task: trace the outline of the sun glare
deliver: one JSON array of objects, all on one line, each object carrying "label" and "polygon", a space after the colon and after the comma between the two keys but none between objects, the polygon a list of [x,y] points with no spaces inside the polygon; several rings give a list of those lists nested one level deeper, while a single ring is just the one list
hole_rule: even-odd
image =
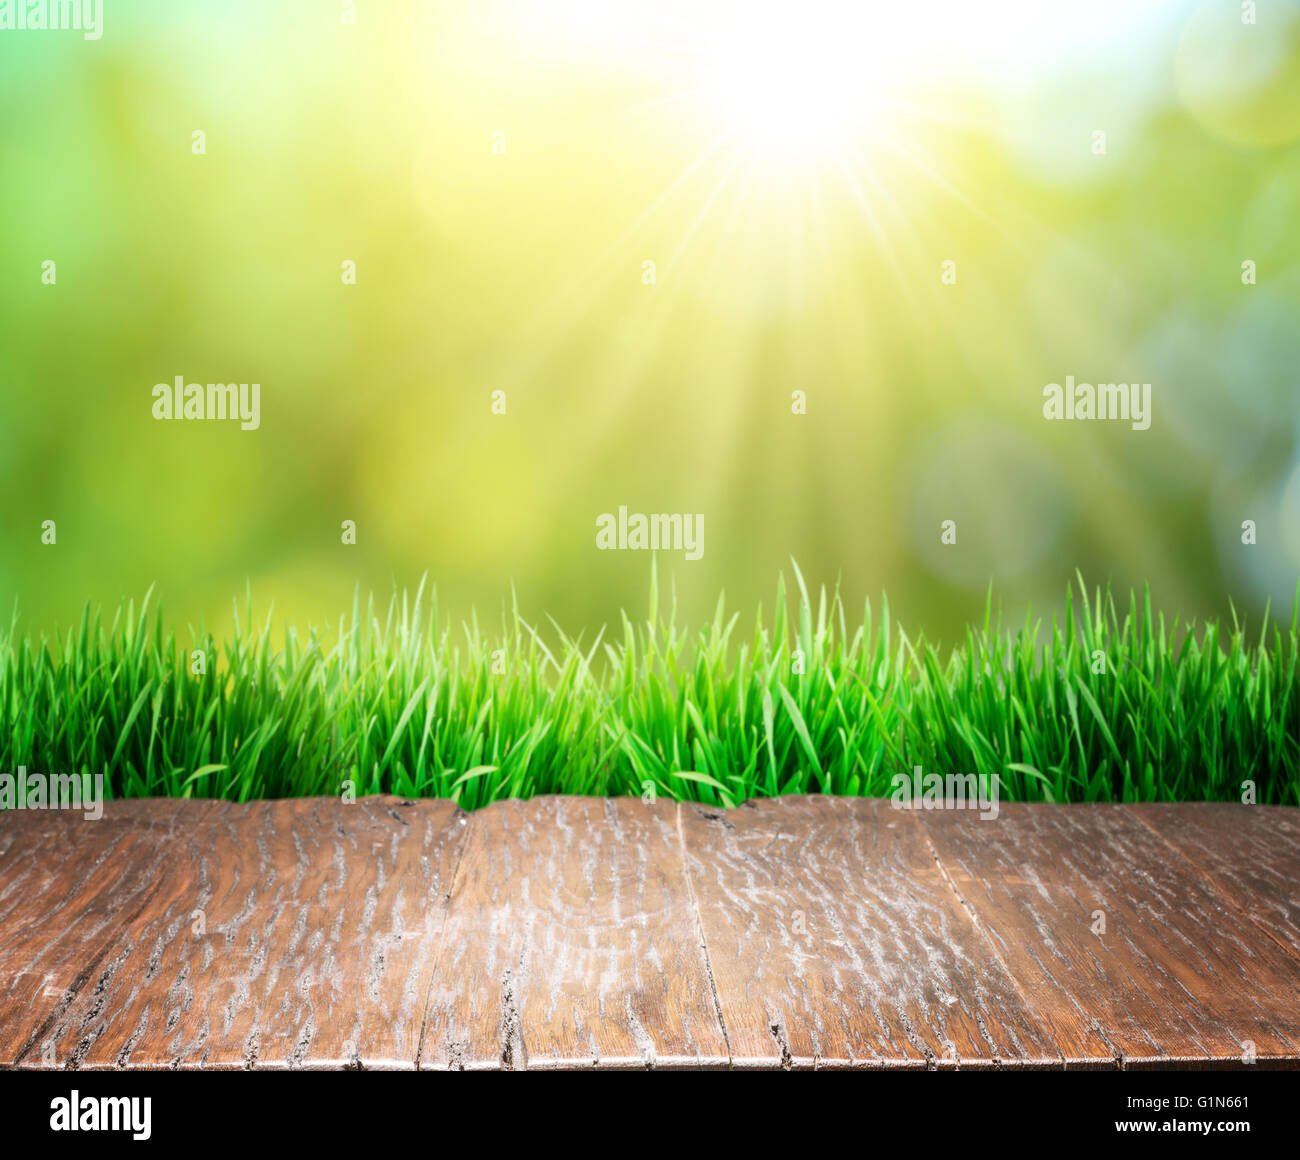
[{"label": "sun glare", "polygon": [[777,161],[799,161],[837,153],[862,136],[880,110],[883,59],[869,7],[815,0],[800,4],[761,4],[732,11],[709,29],[699,59],[703,76],[700,92],[721,124],[721,131],[756,158]]}]

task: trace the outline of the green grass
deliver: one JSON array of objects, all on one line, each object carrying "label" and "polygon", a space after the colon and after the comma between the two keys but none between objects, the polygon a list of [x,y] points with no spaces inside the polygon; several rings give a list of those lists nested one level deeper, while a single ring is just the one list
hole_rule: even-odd
[{"label": "green grass", "polygon": [[[1254,780],[1259,802],[1300,803],[1300,689],[1296,611],[1287,625],[1265,623],[1248,637],[1241,624],[1185,626],[1152,613],[1149,593],[1123,601],[1079,585],[1053,620],[1006,630],[988,602],[983,622],[948,649],[906,634],[883,605],[852,615],[836,594],[810,596],[797,569],[793,613],[781,578],[770,620],[761,608],[745,626],[719,602],[712,621],[691,632],[660,608],[653,576],[648,615],[583,642],[551,625],[544,634],[508,610],[498,631],[443,624],[434,594],[395,597],[382,612],[359,600],[333,633],[257,630],[247,609],[228,639],[219,642],[201,627],[180,640],[149,601],[116,610],[110,624],[87,608],[77,629],[49,640],[0,631],[0,772],[103,773],[112,796],[172,795],[237,799],[339,793],[350,778],[356,792],[454,797],[468,809],[502,798],[543,793],[658,794],[727,805],[751,797],[810,792],[887,796],[897,772],[999,775],[1003,800],[1240,800],[1243,780]],[[191,673],[192,649],[207,651],[207,673]]]}]

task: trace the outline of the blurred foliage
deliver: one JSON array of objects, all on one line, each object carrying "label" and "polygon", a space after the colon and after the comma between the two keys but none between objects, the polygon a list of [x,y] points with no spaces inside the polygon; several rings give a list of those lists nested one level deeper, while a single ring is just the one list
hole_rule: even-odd
[{"label": "blurred foliage", "polygon": [[[353,28],[327,3],[107,4],[102,41],[60,33],[0,33],[0,313],[0,595],[16,599],[30,628],[67,624],[86,599],[111,604],[154,583],[175,615],[221,628],[244,585],[292,618],[337,621],[356,588],[387,590],[432,573],[450,607],[496,606],[516,581],[530,616],[593,631],[644,599],[645,556],[594,551],[594,517],[618,509],[706,513],[709,549],[698,564],[671,559],[686,615],[706,616],[719,589],[748,606],[790,554],[854,600],[887,586],[901,615],[942,639],[977,617],[990,579],[1013,610],[1054,599],[1077,567],[1126,589],[1147,583],[1184,616],[1260,615],[1265,600],[1289,601],[1299,569],[1300,175],[1296,4],[1264,1],[1250,29],[1234,3],[1040,6],[1013,26],[991,5],[961,67],[915,68],[851,156],[775,173],[729,146],[689,100],[675,49],[644,38],[621,49],[597,14],[628,8],[560,0],[361,4]],[[1041,388],[1066,377],[1153,383],[1153,428],[1043,422]],[[150,390],[174,379],[262,383],[262,427],[153,421]],[[1051,57],[1040,27],[1071,14],[1097,34]],[[1037,67],[1012,70],[990,54],[1010,38]],[[912,26],[918,59],[945,29]],[[939,545],[943,519],[958,521],[958,545]],[[41,545],[41,521],[57,521],[58,545]],[[342,520],[357,521],[357,546],[340,544]],[[791,415],[791,391],[808,392],[808,414]],[[507,415],[490,414],[492,391],[507,391]],[[341,261],[357,262],[357,286],[341,284]],[[1258,544],[1240,543],[1245,518],[1257,521]],[[54,259],[58,284],[41,284],[41,262]],[[943,261],[957,262],[957,284],[940,283]],[[1241,283],[1245,259],[1257,262],[1258,284]],[[207,133],[206,155],[191,153],[193,130]],[[1094,130],[1107,131],[1107,154],[1092,154]]]}]

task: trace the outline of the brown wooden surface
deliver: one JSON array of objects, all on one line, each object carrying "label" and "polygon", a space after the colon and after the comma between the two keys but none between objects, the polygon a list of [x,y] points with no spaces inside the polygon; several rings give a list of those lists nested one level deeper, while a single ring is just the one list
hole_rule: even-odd
[{"label": "brown wooden surface", "polygon": [[1013,980],[1001,970],[942,876],[915,815],[880,800],[827,797],[801,797],[755,803],[727,811],[687,805],[680,810],[690,868],[721,1010],[736,1066],[827,1067],[901,1065],[923,1067],[1025,1062],[1057,1064],[1062,1056],[1029,1012]]},{"label": "brown wooden surface", "polygon": [[0,1067],[117,1068],[755,1068],[1241,1066],[1249,1044],[1262,1066],[1300,1064],[1300,823],[1294,810],[1230,805],[1004,806],[996,822],[964,811],[896,811],[885,801],[806,797],[759,802],[728,811],[634,799],[543,798],[498,804],[470,815],[443,801],[309,799],[249,804],[165,801],[109,803],[100,822],[58,811],[0,812]]},{"label": "brown wooden surface", "polygon": [[450,902],[447,935],[429,1000],[422,1068],[727,1066],[728,1056],[712,997],[685,874],[674,803],[643,804],[639,799],[549,798],[498,804],[476,814],[472,835]]},{"label": "brown wooden surface", "polygon": [[70,1052],[58,1049],[58,1026],[66,1027],[67,1010],[94,989],[106,962],[113,963],[122,945],[122,932],[147,909],[167,880],[180,816],[197,817],[211,809],[210,803],[159,802],[108,803],[103,819],[88,822],[81,813],[62,811],[0,812],[0,1065],[43,1066]]},{"label": "brown wooden surface", "polygon": [[[418,1043],[424,1000],[442,928],[445,900],[465,833],[465,815],[445,801],[404,808],[396,799],[363,799],[351,805],[307,799],[242,806],[223,803],[191,803],[176,812],[172,830],[142,832],[151,879],[146,906],[134,909],[134,876],[120,882],[112,870],[95,877],[111,900],[125,887],[123,920],[112,928],[111,947],[90,964],[88,978],[70,1002],[41,1023],[41,1041],[17,1062],[39,1064],[52,1046],[57,1066],[109,1068],[142,1066],[261,1067],[410,1067]],[[60,859],[57,847],[42,860],[78,874],[79,858]],[[46,915],[41,929],[57,933],[62,921],[57,908]],[[0,1034],[0,1062],[9,1062],[5,1036]]]},{"label": "brown wooden surface", "polygon": [[1300,811],[1285,808],[1212,803],[1189,810],[1172,804],[1149,804],[1129,807],[1140,820],[1162,836],[1258,923],[1275,936],[1287,951],[1300,953],[1300,816]]},{"label": "brown wooden surface", "polygon": [[1043,1012],[1052,1012],[1054,1034],[1067,1048],[1066,1062],[1096,1060],[1098,1037],[1124,1067],[1147,1064],[1195,1066],[1242,1057],[1252,1043],[1258,1058],[1300,1058],[1300,962],[1283,952],[1240,908],[1123,805],[1048,807],[1004,804],[997,822],[984,822],[964,811],[937,811],[924,815],[926,831],[951,880],[1007,968]]}]

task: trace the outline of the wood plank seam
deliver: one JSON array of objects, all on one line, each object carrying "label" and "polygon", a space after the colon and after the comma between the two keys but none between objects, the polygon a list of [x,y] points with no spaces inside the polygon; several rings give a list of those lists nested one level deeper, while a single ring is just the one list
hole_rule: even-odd
[{"label": "wood plank seam", "polygon": [[1150,823],[1140,810],[1132,810],[1127,802],[1124,806],[1126,813],[1135,818],[1171,850],[1188,866],[1196,872],[1198,876],[1216,896],[1225,901],[1229,908],[1240,914],[1261,931],[1288,957],[1294,957],[1294,948],[1283,941],[1272,928],[1262,922],[1247,908],[1240,904],[1193,855]]},{"label": "wood plank seam", "polygon": [[[1294,944],[1288,954],[1279,954],[1275,936],[1266,938],[1221,898],[1227,878],[1212,889],[1185,857],[1167,857],[1128,807],[1117,805],[1086,807],[1007,807],[1007,832],[994,839],[966,817],[947,811],[926,818],[926,829],[957,894],[981,917],[983,929],[1028,987],[1039,1015],[1050,1021],[1066,1051],[1066,1067],[1098,1065],[1111,1053],[1120,1069],[1249,1065],[1255,1047],[1271,1066],[1300,1062]],[[1104,1052],[1090,1050],[1084,1030]],[[1118,925],[1107,934],[1108,917]]]},{"label": "wood plank seam", "polygon": [[685,875],[675,801],[544,795],[525,801],[499,801],[476,814],[450,900],[447,932],[429,993],[420,1056],[421,1070],[727,1068],[731,1058],[719,1023]]},{"label": "wood plank seam", "polygon": [[[1023,1002],[1026,1014],[1034,1011],[1035,1007],[1024,991],[1020,981],[1005,960],[974,905],[957,886],[919,816],[918,822],[942,876],[954,895],[969,914],[980,937],[1002,969]],[[1081,1007],[1073,997],[1069,995],[1071,1001],[1080,1015],[1087,1019],[1091,1028],[1112,1053],[1116,1070],[1124,1070],[1123,1051],[1113,1042],[1099,1022]],[[1061,1066],[1065,1070],[1068,1066],[1062,1051]]]},{"label": "wood plank seam", "polygon": [[[447,883],[461,852],[459,810],[449,804],[365,799],[342,810],[329,798],[250,804],[216,804],[185,828],[193,850],[176,833],[144,824],[135,828],[155,835],[148,897],[122,913],[112,949],[96,956],[91,976],[50,1026],[73,1033],[67,1069],[121,1070],[133,1067],[412,1068],[427,988],[422,972],[440,938]],[[193,928],[195,902],[207,929]],[[189,879],[176,872],[179,864],[191,867]]]},{"label": "wood plank seam", "polygon": [[[920,830],[942,878],[968,917],[977,936],[984,944],[1022,1002],[1024,1017],[1033,1023],[1060,1051],[1060,1047],[1038,1017],[1034,1004],[1029,1000],[1020,983],[1001,954],[996,944],[987,931],[974,906],[957,887],[947,867],[944,863],[918,811],[910,809],[900,811],[911,816]],[[1066,1068],[1065,1053],[1061,1051],[1059,1063],[1062,1070]],[[1107,1039],[1100,1028],[1096,1028],[1103,1039]],[[1113,1045],[1107,1041],[1107,1046],[1113,1049]]]},{"label": "wood plank seam", "polygon": [[[703,954],[706,973],[713,1007],[728,1056],[728,1069],[732,1071],[734,1062],[729,1038],[719,999],[716,981],[694,884],[691,877],[682,822],[682,801],[677,801],[675,809],[675,820],[681,856],[682,874],[687,886],[700,946]],[[783,1056],[784,1069],[789,1070],[790,1054],[787,1047]]]},{"label": "wood plank seam", "polygon": [[[345,811],[327,799],[245,805],[121,806],[102,830],[18,817],[0,833],[0,975],[16,981],[0,998],[4,1065],[100,1070],[163,1067],[478,1069],[714,1067],[731,1069],[1002,1068],[1131,1070],[1252,1064],[1300,1066],[1300,930],[1292,885],[1300,868],[1300,818],[1235,806],[1008,807],[1000,828],[959,813],[892,809],[887,801],[795,796],[724,810],[687,802],[545,797],[467,813],[452,804],[370,799]],[[69,911],[28,900],[66,898]],[[207,932],[190,926],[196,900]]]},{"label": "wood plank seam", "polygon": [[687,860],[734,1069],[849,1070],[889,1068],[933,1069],[1061,1066],[1060,1043],[1024,1014],[1024,1003],[944,882],[918,824],[880,800],[797,795],[753,802],[725,811],[686,802],[679,809]]}]

